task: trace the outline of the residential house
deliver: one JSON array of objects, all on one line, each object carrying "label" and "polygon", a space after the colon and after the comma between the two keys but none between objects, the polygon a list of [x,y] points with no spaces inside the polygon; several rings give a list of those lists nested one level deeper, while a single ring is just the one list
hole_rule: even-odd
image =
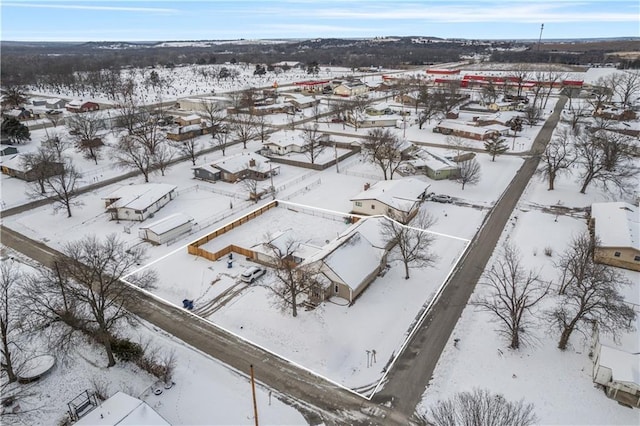
[{"label": "residential house", "polygon": [[640,271],[640,209],[636,206],[622,202],[611,202],[609,203],[593,203],[591,209],[589,227],[596,244],[594,251],[594,261],[601,263],[636,271]]},{"label": "residential house", "polygon": [[259,180],[264,180],[279,173],[279,166],[272,166],[268,158],[252,152],[238,154],[233,156],[223,158],[209,165],[199,166],[193,168],[195,178],[214,181],[219,180],[234,183],[243,179],[248,178]]},{"label": "residential house", "polygon": [[91,101],[76,100],[72,100],[65,105],[66,110],[70,112],[76,113],[80,113],[99,110],[99,104]]},{"label": "residential house", "polygon": [[189,111],[196,111],[202,113],[206,113],[205,108],[209,105],[218,105],[220,108],[225,109],[230,106],[232,102],[229,98],[221,96],[205,96],[207,97],[193,98],[183,98],[178,100],[179,109]]},{"label": "residential house", "polygon": [[1,116],[9,118],[14,118],[20,121],[30,120],[34,118],[32,110],[28,110],[23,107],[17,109],[3,110]]},{"label": "residential house", "polygon": [[158,426],[169,425],[171,424],[146,403],[141,400],[128,395],[120,391],[118,391],[95,408],[84,415],[74,424],[78,426],[99,425],[156,425]]},{"label": "residential house", "polygon": [[404,178],[402,179],[380,181],[373,185],[365,184],[364,191],[351,198],[353,204],[352,209],[352,213],[365,215],[385,215],[406,223],[416,214],[422,201],[423,201],[428,184],[416,178]]},{"label": "residential house", "polygon": [[410,174],[423,174],[434,180],[454,179],[458,177],[460,172],[460,167],[453,161],[442,156],[433,153],[423,148],[420,148],[411,153],[411,158],[403,163],[401,172],[405,175]]},{"label": "residential house", "polygon": [[35,98],[31,99],[31,104],[34,106],[45,106],[46,104],[46,100],[41,98]]},{"label": "residential house", "polygon": [[[265,148],[266,148],[272,153],[279,155],[285,155],[293,152],[300,153],[307,150],[308,142],[304,131],[296,130],[291,131],[286,131],[273,133],[269,135],[269,139],[263,143]],[[318,136],[321,141],[329,141],[329,135],[319,133]]]},{"label": "residential house", "polygon": [[292,104],[296,108],[303,109],[312,107],[320,103],[320,99],[316,98],[312,96],[307,96],[297,93],[284,92],[286,93],[282,93],[282,97],[288,102]]},{"label": "residential house", "polygon": [[350,97],[362,95],[368,92],[369,88],[362,81],[358,80],[348,80],[343,82],[337,86],[333,90],[333,94],[337,96]]},{"label": "residential house", "polygon": [[381,230],[382,222],[389,219],[380,217],[362,219],[358,221],[337,238],[303,261],[299,266],[315,273],[315,285],[310,286],[308,295],[311,302],[316,304],[332,297],[339,297],[348,301],[350,305],[354,303],[357,297],[371,284],[386,265],[387,254],[389,248]]},{"label": "residential house", "polygon": [[175,122],[178,126],[182,126],[183,127],[185,126],[198,125],[201,123],[202,119],[199,115],[195,114],[189,114],[191,115],[184,116],[180,116],[176,117]]},{"label": "residential house", "polygon": [[183,213],[176,213],[154,222],[139,228],[139,235],[142,239],[150,242],[154,244],[163,244],[191,231],[193,224],[193,218]]},{"label": "residential house", "polygon": [[[591,350],[593,362],[592,376],[593,382],[603,387],[607,396],[623,404],[640,408],[640,341],[637,334],[640,329],[640,315],[635,320],[633,331],[620,333],[615,339],[610,335],[605,333],[600,333],[598,328],[594,327]],[[639,301],[635,300],[627,300],[631,303]]]},{"label": "residential house", "polygon": [[497,101],[495,102],[490,104],[486,107],[491,111],[512,111],[516,109],[517,103],[518,102],[501,101]]},{"label": "residential house", "polygon": [[456,120],[442,120],[433,128],[433,132],[440,133],[446,135],[452,135],[470,139],[484,141],[500,135],[506,135],[510,131],[509,127],[497,125],[483,126],[476,126],[468,123],[455,121]]},{"label": "residential house", "polygon": [[49,109],[60,109],[65,108],[65,105],[69,102],[66,100],[58,98],[54,98],[56,99],[47,99],[45,103],[45,107]]},{"label": "residential house", "polygon": [[122,186],[108,195],[102,198],[105,202],[105,207],[110,214],[113,220],[126,220],[143,221],[150,217],[177,196],[176,185],[153,183],[146,183],[135,185],[126,185]]},{"label": "residential house", "polygon": [[64,164],[61,162],[49,161],[45,161],[38,164],[28,164],[24,155],[18,154],[11,158],[2,161],[0,165],[2,173],[29,182],[35,181],[41,178],[46,178],[62,174],[64,170]]},{"label": "residential house", "polygon": [[203,123],[174,127],[167,131],[167,139],[175,141],[182,141],[193,138],[197,137],[203,134],[203,126],[206,126],[206,123],[202,122]]}]

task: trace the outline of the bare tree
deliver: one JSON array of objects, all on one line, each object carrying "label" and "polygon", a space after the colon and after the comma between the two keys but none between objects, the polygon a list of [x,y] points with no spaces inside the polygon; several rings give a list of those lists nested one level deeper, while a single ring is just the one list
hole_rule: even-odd
[{"label": "bare tree", "polygon": [[100,150],[102,143],[98,136],[99,132],[106,128],[103,118],[90,114],[75,114],[66,120],[66,124],[70,131],[71,137],[75,144],[77,151],[82,153],[87,159],[91,159],[97,164],[100,157]]},{"label": "bare tree", "polygon": [[[153,167],[160,171],[161,175],[165,176],[166,171],[171,163],[174,157],[175,152],[165,140],[157,146],[153,155]],[[198,149],[194,146],[194,150]],[[196,156],[198,151],[195,151]],[[193,142],[195,144],[197,143]]]},{"label": "bare tree", "polygon": [[27,169],[32,170],[34,179],[33,182],[33,186],[37,189],[37,193],[29,195],[36,197],[46,194],[46,180],[50,175],[58,172],[57,165],[59,163],[56,152],[46,147],[41,146],[36,151],[26,154],[23,158],[23,166]]},{"label": "bare tree", "polygon": [[292,316],[297,318],[297,311],[300,295],[304,293],[310,286],[314,285],[317,271],[312,265],[299,265],[298,260],[296,255],[300,247],[301,242],[293,238],[289,238],[281,244],[268,244],[270,249],[273,260],[271,265],[277,278],[276,282],[268,286],[275,298],[277,304],[284,311],[291,309]]},{"label": "bare tree", "polygon": [[640,73],[633,71],[625,71],[624,73],[611,75],[611,84],[613,92],[616,94],[621,103],[624,108],[632,106],[632,102],[640,90]]},{"label": "bare tree", "polygon": [[508,151],[509,149],[505,139],[500,136],[495,136],[485,141],[484,145],[486,152],[492,156],[492,161],[495,161],[495,157],[504,153]]},{"label": "bare tree", "polygon": [[114,148],[114,158],[117,165],[123,168],[131,168],[136,169],[143,174],[145,182],[149,182],[149,176],[151,171],[153,156],[149,154],[148,149],[130,135],[125,135],[120,138]]},{"label": "bare tree", "polygon": [[527,123],[532,127],[538,123],[542,117],[542,112],[540,108],[533,106],[535,105],[531,105],[527,107],[526,107],[524,111],[524,117]]},{"label": "bare tree", "polygon": [[261,143],[265,144],[264,143],[269,134],[270,126],[270,122],[265,115],[258,115],[255,120],[255,130],[256,136],[260,138]]},{"label": "bare tree", "polygon": [[[147,269],[133,275],[129,275],[145,258],[144,249],[139,246],[127,248],[125,242],[118,239],[115,234],[110,234],[103,241],[94,236],[86,236],[79,240],[65,244],[62,253],[55,262],[60,278],[54,276],[54,281],[48,283],[48,290],[58,300],[63,299],[71,301],[78,307],[74,313],[83,330],[92,334],[104,347],[108,360],[108,368],[116,364],[111,344],[116,329],[123,321],[135,325],[135,319],[124,305],[130,303],[136,296],[132,288],[122,282],[121,279],[126,276],[128,281],[141,288],[150,289],[155,279],[154,271]],[[39,300],[46,305],[49,301]]]},{"label": "bare tree", "polygon": [[509,340],[509,349],[519,349],[523,338],[526,334],[526,326],[531,325],[531,319],[532,309],[548,294],[549,284],[543,285],[536,274],[531,271],[526,271],[522,263],[521,255],[515,246],[505,244],[499,257],[489,270],[485,271],[483,285],[488,286],[488,293],[473,299],[472,304],[493,314],[498,322],[499,326],[499,333]]},{"label": "bare tree", "polygon": [[548,182],[548,190],[554,190],[555,179],[562,173],[568,171],[571,166],[575,161],[574,153],[571,147],[569,133],[563,129],[554,135],[553,139],[548,143],[541,157],[541,166],[538,172],[545,176]]},{"label": "bare tree", "polygon": [[212,143],[213,143],[214,147],[218,148],[222,153],[223,157],[225,155],[225,151],[228,145],[229,133],[225,128],[225,131],[217,132]]},{"label": "bare tree", "polygon": [[489,80],[486,85],[482,86],[480,94],[482,101],[485,105],[490,105],[496,102],[498,98],[498,91],[495,84],[493,80]]},{"label": "bare tree", "polygon": [[256,121],[254,116],[250,115],[237,115],[232,123],[231,122],[230,131],[232,132],[234,139],[243,143],[243,148],[246,149],[248,141],[254,139],[256,136]]},{"label": "bare tree", "polygon": [[533,410],[535,406],[526,403],[522,400],[515,402],[507,401],[501,394],[491,394],[488,390],[474,389],[473,392],[458,392],[452,399],[440,401],[430,409],[429,415],[424,417],[420,422],[426,425],[437,426],[529,426],[538,422]]},{"label": "bare tree", "polygon": [[226,115],[226,108],[218,102],[210,100],[203,99],[201,102],[201,107],[206,119],[211,123],[211,137],[214,138],[218,132],[219,127],[221,126]]},{"label": "bare tree", "polygon": [[312,164],[314,164],[320,154],[325,150],[326,146],[322,144],[323,135],[318,129],[318,125],[314,123],[313,127],[305,124],[303,127],[303,136],[305,143],[305,154]]},{"label": "bare tree", "polygon": [[345,103],[342,101],[333,101],[329,107],[330,116],[337,120],[341,121],[343,126],[343,130],[345,129],[345,125],[347,117],[346,116],[347,109]]},{"label": "bare tree", "polygon": [[558,348],[562,350],[566,349],[572,333],[576,330],[587,333],[595,324],[601,331],[610,333],[615,336],[622,330],[631,330],[633,320],[637,317],[634,309],[626,303],[623,296],[620,292],[621,287],[630,285],[630,281],[617,269],[603,264],[595,263],[593,259],[593,247],[597,245],[597,241],[592,241],[589,233],[585,232],[572,240],[571,245],[563,255],[559,263],[561,270],[562,283],[561,287],[563,291],[556,307],[547,313],[551,323],[561,331]]},{"label": "bare tree", "polygon": [[260,199],[260,195],[258,190],[260,181],[253,175],[247,175],[242,181],[242,185],[247,191],[249,195],[249,200],[253,200],[256,204]]},{"label": "bare tree", "polygon": [[621,193],[632,186],[638,175],[638,169],[633,160],[632,152],[629,148],[630,144],[627,136],[612,132],[599,130],[592,133],[585,132],[577,137],[575,144],[577,163],[582,167],[579,176],[581,183],[580,193],[585,193],[588,186],[593,182],[597,182],[605,189],[618,189]]},{"label": "bare tree", "polygon": [[191,160],[193,166],[195,166],[196,162],[200,149],[200,145],[199,141],[195,135],[193,135],[182,141],[175,141],[173,144],[178,150],[181,154]]},{"label": "bare tree", "polygon": [[54,211],[65,208],[68,218],[72,217],[71,207],[76,206],[82,203],[76,199],[79,195],[78,190],[79,182],[83,175],[76,169],[71,158],[63,158],[63,166],[59,174],[48,176],[44,180],[48,198],[52,200],[54,204]]},{"label": "bare tree", "polygon": [[49,151],[53,156],[57,160],[61,160],[64,156],[65,153],[70,146],[70,144],[66,138],[62,137],[56,132],[52,132],[51,134],[46,136],[41,142],[41,146]]},{"label": "bare tree", "polygon": [[461,183],[463,191],[466,185],[474,185],[480,182],[481,174],[481,167],[479,163],[475,158],[470,158],[472,159],[465,160],[458,163],[459,169],[459,173],[456,179],[457,182]]},{"label": "bare tree", "polygon": [[364,154],[368,160],[380,167],[383,173],[384,179],[392,180],[395,172],[403,162],[402,153],[402,143],[396,135],[388,129],[376,128],[369,131],[364,141]]},{"label": "bare tree", "polygon": [[0,321],[1,345],[0,349],[1,361],[0,365],[1,371],[5,373],[9,384],[17,380],[17,367],[14,363],[14,357],[17,347],[14,340],[21,327],[21,315],[19,311],[21,303],[18,296],[18,288],[22,285],[23,277],[21,273],[16,267],[13,260],[3,260],[0,264]]},{"label": "bare tree", "polygon": [[406,214],[401,217],[392,217],[382,222],[381,232],[387,245],[397,247],[405,269],[405,280],[410,278],[409,270],[411,267],[418,268],[423,268],[427,266],[432,265],[436,258],[435,254],[429,250],[435,239],[433,235],[427,230],[433,226],[436,222],[435,218],[424,210],[420,210],[416,216],[412,219],[410,225],[406,225],[409,218]]}]

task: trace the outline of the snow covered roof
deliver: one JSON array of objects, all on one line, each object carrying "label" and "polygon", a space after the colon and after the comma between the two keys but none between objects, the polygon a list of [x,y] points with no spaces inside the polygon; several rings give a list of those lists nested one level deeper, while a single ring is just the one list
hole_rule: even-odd
[{"label": "snow covered roof", "polygon": [[202,128],[200,124],[191,124],[193,125],[182,126],[178,126],[174,127],[168,131],[168,133],[173,134],[180,134],[187,133],[193,131],[201,130]]},{"label": "snow covered roof", "polygon": [[149,224],[145,226],[141,226],[140,229],[147,229],[151,231],[157,235],[161,235],[172,230],[181,226],[194,220],[193,218],[185,214],[181,213],[176,213],[154,222]]},{"label": "snow covered roof", "polygon": [[[321,248],[303,241],[302,237],[292,229],[290,228],[283,231],[280,231],[271,236],[269,241],[263,242],[251,247],[252,250],[264,253],[270,256],[274,256],[278,252],[283,255],[289,255],[289,254],[302,259],[306,259],[312,256],[320,250]],[[275,248],[276,253],[273,252]]]},{"label": "snow covered roof", "polygon": [[[237,173],[246,170],[266,171],[268,168],[269,159],[253,152],[246,152],[248,153],[243,153],[233,156],[224,158],[212,164],[213,167],[231,173]],[[249,167],[250,160],[255,160],[257,166],[253,167]]]},{"label": "snow covered roof", "polygon": [[380,248],[374,247],[372,243],[359,232],[357,231],[350,235],[334,250],[324,259],[324,263],[351,289],[357,289],[371,272],[380,265],[381,260],[385,254],[385,250]]},{"label": "snow covered roof", "polygon": [[179,117],[177,118],[185,121],[188,121],[201,120],[201,118],[199,115],[195,114],[191,114],[183,117]]},{"label": "snow covered roof", "polygon": [[351,199],[351,201],[366,200],[376,200],[385,204],[397,210],[408,212],[419,199],[424,192],[428,185],[423,181],[413,178],[405,178],[405,179],[381,181],[373,185],[367,190],[360,193]]},{"label": "snow covered roof", "polygon": [[272,144],[277,146],[286,147],[292,145],[303,147],[307,144],[304,137],[304,132],[297,130],[291,131],[277,132],[270,134],[268,141],[265,142],[266,145]]},{"label": "snow covered roof", "polygon": [[112,208],[128,208],[138,210],[143,210],[152,205],[166,195],[178,187],[174,185],[157,183],[147,183],[136,185],[124,185],[103,198],[106,200],[116,200],[107,207]]},{"label": "snow covered roof", "polygon": [[595,221],[595,236],[599,239],[601,247],[628,247],[636,250],[640,250],[640,212],[638,207],[624,202],[613,202],[609,203],[594,203],[591,207],[591,216]]},{"label": "snow covered roof", "polygon": [[427,167],[432,170],[436,171],[449,170],[454,170],[458,168],[457,164],[452,161],[421,148],[417,150],[414,154],[415,158],[408,161],[407,162],[415,167]]},{"label": "snow covered roof", "polygon": [[628,382],[640,385],[640,354],[632,354],[619,349],[603,345],[602,344],[600,351],[599,365],[610,368],[612,372],[612,379],[617,382]]},{"label": "snow covered roof", "polygon": [[107,425],[171,425],[164,418],[144,402],[138,399],[119,391],[83,417],[74,425],[90,425],[94,426]]},{"label": "snow covered roof", "polygon": [[13,170],[21,172],[25,172],[29,170],[25,164],[25,155],[21,154],[17,154],[8,158],[4,157],[0,159],[2,166],[7,168]]},{"label": "snow covered roof", "polygon": [[496,130],[486,127],[481,127],[469,124],[462,122],[451,120],[443,120],[435,126],[438,127],[475,134],[484,135],[484,134],[493,132]]}]

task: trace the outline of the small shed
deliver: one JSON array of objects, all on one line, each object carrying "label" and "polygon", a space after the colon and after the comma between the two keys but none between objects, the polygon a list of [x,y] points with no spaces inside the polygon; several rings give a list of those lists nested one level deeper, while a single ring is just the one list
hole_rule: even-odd
[{"label": "small shed", "polygon": [[74,424],[79,426],[88,425],[171,425],[166,420],[145,402],[119,391],[103,402],[94,409],[82,417]]},{"label": "small shed", "polygon": [[50,109],[60,109],[64,108],[68,101],[63,99],[57,98],[53,99],[47,99],[45,103],[45,106]]},{"label": "small shed", "polygon": [[183,213],[176,213],[147,225],[139,227],[139,237],[154,244],[163,244],[191,231],[193,224],[193,218]]}]

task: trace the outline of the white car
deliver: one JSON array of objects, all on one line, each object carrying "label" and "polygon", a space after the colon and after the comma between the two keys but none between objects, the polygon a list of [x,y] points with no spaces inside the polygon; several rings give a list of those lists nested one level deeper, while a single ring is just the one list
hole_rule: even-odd
[{"label": "white car", "polygon": [[447,195],[441,194],[435,194],[437,195],[432,195],[430,199],[432,201],[443,203],[452,203],[453,201],[451,197]]},{"label": "white car", "polygon": [[253,283],[256,279],[260,277],[266,273],[266,269],[262,267],[256,266],[251,266],[244,271],[241,275],[241,280],[246,283]]}]

